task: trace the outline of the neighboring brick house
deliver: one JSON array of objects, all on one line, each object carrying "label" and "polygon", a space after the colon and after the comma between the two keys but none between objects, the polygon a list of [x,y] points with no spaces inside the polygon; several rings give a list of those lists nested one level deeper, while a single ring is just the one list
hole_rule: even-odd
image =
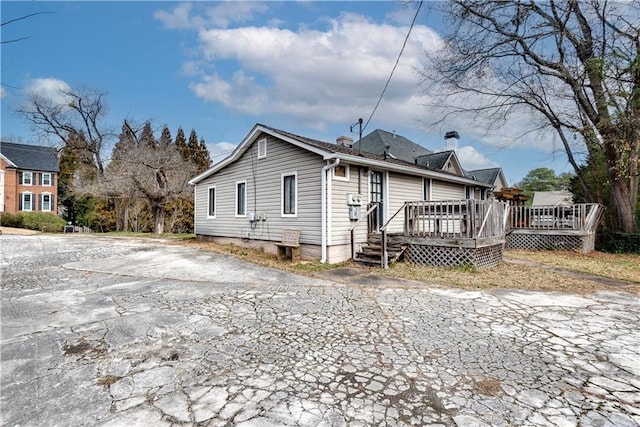
[{"label": "neighboring brick house", "polygon": [[51,147],[1,142],[0,147],[0,212],[14,213],[33,211],[46,212],[57,214],[59,164],[56,149]]}]

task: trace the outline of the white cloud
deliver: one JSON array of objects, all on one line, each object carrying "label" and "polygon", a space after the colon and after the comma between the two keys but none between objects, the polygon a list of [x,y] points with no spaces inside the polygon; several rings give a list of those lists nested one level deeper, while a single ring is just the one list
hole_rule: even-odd
[{"label": "white cloud", "polygon": [[194,25],[194,21],[189,17],[193,6],[189,3],[180,3],[171,10],[172,11],[159,10],[154,13],[154,18],[162,22],[167,29],[189,29]]},{"label": "white cloud", "polygon": [[2,87],[0,87],[0,99],[1,99],[8,95],[7,94],[6,90]]},{"label": "white cloud", "polygon": [[237,144],[233,144],[225,141],[217,143],[208,143],[206,144],[210,154],[211,159],[213,164],[217,163],[225,158],[231,154],[233,150],[237,147]]},{"label": "white cloud", "polygon": [[54,104],[65,104],[70,100],[66,93],[71,91],[71,86],[61,79],[53,78],[35,78],[30,81],[25,88],[25,93],[30,96],[36,96],[47,100]]},{"label": "white cloud", "polygon": [[162,22],[167,29],[185,29],[210,27],[221,28],[226,28],[233,23],[242,23],[252,20],[257,14],[266,12],[268,8],[266,4],[261,2],[243,1],[224,1],[222,2],[216,2],[215,6],[209,7],[205,10],[203,15],[196,14],[192,3],[180,3],[169,11],[163,10],[157,10],[154,14],[154,18]]},{"label": "white cloud", "polygon": [[207,14],[208,22],[218,27],[225,28],[232,23],[240,23],[252,20],[257,13],[264,13],[268,9],[266,3],[247,1],[226,1],[215,4],[217,5],[207,10]]},{"label": "white cloud", "polygon": [[[203,75],[189,86],[195,94],[206,101],[219,103],[238,112],[256,115],[283,114],[293,115],[300,121],[321,129],[324,123],[348,122],[371,112],[392,69],[409,27],[374,23],[361,15],[343,14],[329,22],[326,30],[301,28],[296,31],[270,27],[247,26],[229,29],[213,28],[199,30],[199,50],[203,61],[216,68],[215,74]],[[377,113],[376,120],[389,126],[415,126],[423,104],[415,70],[421,67],[424,52],[436,49],[442,42],[438,34],[425,26],[415,26],[402,58]],[[228,62],[236,63],[241,71],[225,72],[224,65]]]},{"label": "white cloud", "polygon": [[490,160],[480,153],[472,146],[461,146],[457,151],[457,155],[463,168],[466,170],[472,170],[490,168],[499,166],[496,162]]}]

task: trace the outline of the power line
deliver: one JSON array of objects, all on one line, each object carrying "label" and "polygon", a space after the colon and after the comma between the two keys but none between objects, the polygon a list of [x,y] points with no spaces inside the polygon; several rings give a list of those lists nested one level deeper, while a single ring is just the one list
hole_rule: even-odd
[{"label": "power line", "polygon": [[424,0],[420,0],[417,10],[404,41],[402,47],[398,56],[391,72],[388,78],[377,102],[371,114],[367,120],[362,130],[364,131],[367,127],[378,107],[387,89],[393,75],[398,65],[400,59],[406,46],[407,42],[415,23]]}]

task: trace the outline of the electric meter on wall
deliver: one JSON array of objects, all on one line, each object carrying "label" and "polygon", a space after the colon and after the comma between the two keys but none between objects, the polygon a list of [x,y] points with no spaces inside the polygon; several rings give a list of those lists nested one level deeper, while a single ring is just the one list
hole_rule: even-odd
[{"label": "electric meter on wall", "polygon": [[361,194],[347,193],[347,204],[351,206],[361,206],[362,204],[362,196]]}]

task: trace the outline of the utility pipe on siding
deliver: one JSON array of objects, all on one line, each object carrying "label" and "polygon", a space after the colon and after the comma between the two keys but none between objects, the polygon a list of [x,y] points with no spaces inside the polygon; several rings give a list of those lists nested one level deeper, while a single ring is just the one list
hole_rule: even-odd
[{"label": "utility pipe on siding", "polygon": [[332,196],[327,194],[327,175],[330,170],[338,166],[340,162],[340,159],[335,159],[334,163],[328,163],[322,168],[321,183],[322,202],[321,203],[321,248],[322,254],[321,263],[327,263],[327,221],[331,222],[331,213],[328,208],[328,197]]}]

